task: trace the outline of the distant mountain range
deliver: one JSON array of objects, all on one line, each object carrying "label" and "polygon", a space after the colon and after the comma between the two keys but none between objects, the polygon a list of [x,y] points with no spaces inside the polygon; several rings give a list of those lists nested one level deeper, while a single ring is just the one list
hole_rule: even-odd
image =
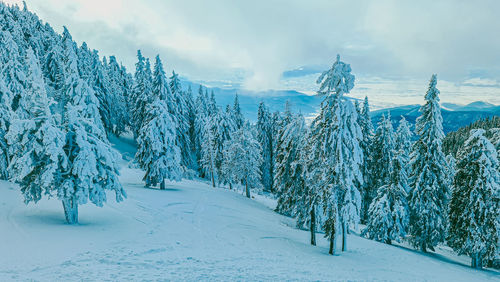
[{"label": "distant mountain range", "polygon": [[[461,127],[468,125],[477,120],[494,116],[500,116],[500,106],[495,105],[481,101],[477,101],[466,105],[461,105],[450,103],[442,103],[443,129],[445,133],[455,131]],[[402,115],[414,126],[416,119],[420,114],[419,110],[421,105],[407,105],[398,107],[379,110],[372,112],[372,120],[375,126],[381,118],[382,114],[386,114],[390,111],[392,121],[395,129]]]},{"label": "distant mountain range", "polygon": [[[235,94],[238,93],[240,103],[244,116],[252,121],[256,121],[259,102],[263,101],[272,112],[277,111],[283,111],[286,100],[290,101],[293,112],[300,112],[305,116],[313,116],[318,110],[323,97],[308,95],[297,91],[289,90],[272,90],[256,92],[252,91],[220,88],[216,87],[210,87],[209,91],[214,91],[217,103],[222,107],[233,104]],[[479,119],[494,116],[500,116],[500,106],[480,101],[478,101],[465,105],[449,103],[442,103],[443,127],[445,133],[456,130],[461,127],[465,126]],[[419,111],[420,105],[405,105],[396,107],[377,110],[372,112],[372,120],[375,127],[383,114],[391,113],[391,119],[395,128],[396,128],[402,115],[414,126],[416,118],[420,115]],[[199,84],[184,80],[183,84],[186,89],[190,85],[192,88],[194,97],[196,97],[199,86]]]}]

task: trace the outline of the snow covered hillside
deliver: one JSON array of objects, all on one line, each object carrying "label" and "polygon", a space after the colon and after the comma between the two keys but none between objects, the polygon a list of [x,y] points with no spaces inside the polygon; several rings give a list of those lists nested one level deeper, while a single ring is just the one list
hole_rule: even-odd
[{"label": "snow covered hillside", "polygon": [[490,270],[475,270],[468,267],[469,257],[456,257],[449,251],[440,249],[438,253],[424,255],[416,251],[399,246],[390,246],[353,235],[349,239],[349,251],[338,256],[328,256],[328,241],[320,236],[317,247],[309,245],[309,232],[295,229],[293,220],[275,213],[259,199],[250,200],[240,193],[220,188],[212,188],[206,182],[185,180],[179,183],[169,183],[166,190],[144,189],[142,180],[143,172],[127,166],[135,150],[125,138],[113,142],[122,154],[120,179],[128,195],[128,199],[118,205],[111,199],[102,209],[89,204],[80,208],[80,223],[76,225],[66,225],[61,203],[58,199],[42,200],[36,205],[25,206],[17,185],[4,181],[0,182],[0,281],[21,280],[59,281],[82,280],[308,280],[328,280],[463,281],[499,281],[500,273]]}]

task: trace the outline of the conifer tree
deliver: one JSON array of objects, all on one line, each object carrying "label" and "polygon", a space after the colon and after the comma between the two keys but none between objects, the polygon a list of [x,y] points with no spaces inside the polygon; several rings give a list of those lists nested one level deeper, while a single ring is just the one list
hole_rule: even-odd
[{"label": "conifer tree", "polygon": [[235,96],[233,106],[233,119],[237,129],[239,129],[243,126],[244,122],[244,118],[242,114],[239,102],[238,95],[239,94],[235,94]]},{"label": "conifer tree", "polygon": [[306,142],[305,136],[307,131],[304,119],[302,115],[296,115],[293,119],[280,133],[282,134],[278,137],[278,143],[281,149],[276,157],[276,168],[275,180],[277,189],[279,192],[279,196],[276,209],[275,210],[279,213],[287,215],[293,215],[298,208],[299,202],[299,198],[303,196],[305,183],[304,176],[304,166],[301,158],[306,155],[301,151],[305,149],[304,143]]},{"label": "conifer tree", "polygon": [[361,132],[356,111],[352,103],[342,96],[347,93],[354,87],[354,77],[351,73],[351,66],[341,61],[339,55],[336,60],[331,69],[322,73],[316,82],[320,84],[318,94],[326,96],[322,103],[320,113],[313,122],[311,136],[315,143],[312,154],[316,160],[320,160],[323,166],[329,168],[321,171],[320,179],[327,179],[323,186],[323,205],[326,217],[323,227],[330,242],[330,253],[333,253],[337,227],[341,226],[343,235],[342,250],[347,250],[347,230],[350,224],[356,224],[359,220],[359,215],[361,203],[360,193],[357,186],[363,183],[361,167],[364,158],[359,144],[362,139]]},{"label": "conifer tree", "polygon": [[458,154],[457,172],[453,183],[454,187],[449,207],[449,215],[450,225],[447,239],[450,245],[459,255],[466,254],[472,258],[471,266],[475,268],[481,268],[484,261],[498,258],[500,254],[500,175],[498,170],[499,166],[497,152],[489,140],[484,135],[486,130],[480,129],[471,130],[471,135]]},{"label": "conifer tree", "polygon": [[273,146],[272,125],[271,116],[263,101],[261,102],[258,109],[258,115],[256,127],[257,127],[257,137],[262,149],[262,157],[263,161],[261,165],[261,181],[264,189],[270,192],[274,191],[273,187],[274,185],[274,167],[273,158],[274,160],[273,151],[274,153]]},{"label": "conifer tree", "polygon": [[444,241],[446,228],[447,216],[448,192],[446,170],[447,165],[442,149],[442,141],[444,137],[441,112],[439,105],[439,91],[436,87],[437,81],[436,75],[432,75],[427,92],[425,96],[426,103],[420,108],[421,116],[417,118],[416,127],[416,134],[419,138],[413,146],[411,157],[411,168],[409,204],[410,210],[410,230],[412,244],[425,252],[429,249],[433,250],[437,244]]},{"label": "conifer tree", "polygon": [[363,179],[364,185],[362,185],[362,191],[363,196],[362,215],[362,221],[365,222],[368,220],[368,210],[372,195],[370,192],[372,192],[370,188],[371,176],[371,166],[370,166],[372,162],[371,158],[372,154],[371,147],[374,134],[374,130],[373,125],[370,114],[370,108],[369,104],[368,97],[365,97],[359,118],[359,124],[361,128],[363,140],[359,143],[363,152],[363,162],[362,169]]},{"label": "conifer tree", "polygon": [[102,206],[107,199],[105,189],[114,191],[118,203],[127,195],[118,180],[118,168],[116,162],[118,154],[110,145],[104,130],[98,108],[98,101],[89,85],[79,77],[77,67],[76,48],[66,27],[63,34],[64,56],[66,58],[64,67],[65,73],[65,84],[64,89],[65,97],[60,103],[64,103],[63,122],[63,127],[65,134],[65,143],[63,148],[68,160],[67,170],[62,173],[61,183],[58,187],[57,197],[63,202],[67,222],[71,224],[78,223],[78,205],[87,203],[89,200],[97,206]]},{"label": "conifer tree", "polygon": [[[411,175],[410,174],[410,157],[412,145],[412,138],[413,134],[410,129],[410,125],[402,115],[396,133],[396,137],[395,152],[402,161],[402,169],[407,176]],[[408,194],[409,190],[406,191]]]},{"label": "conifer tree", "polygon": [[165,179],[180,181],[182,173],[180,149],[178,146],[176,135],[178,122],[175,115],[172,113],[174,105],[169,105],[169,103],[173,103],[174,99],[170,90],[161,60],[157,55],[154,68],[152,91],[154,102],[146,107],[146,117],[139,132],[138,143],[138,149],[136,158],[141,166],[146,172],[144,179],[146,187],[153,186],[159,183],[162,190],[165,189]]},{"label": "conifer tree", "polygon": [[390,168],[390,177],[387,184],[382,186],[377,189],[377,194],[370,205],[369,212],[369,218],[367,226],[363,233],[371,239],[391,244],[392,240],[401,241],[405,237],[409,219],[409,213],[407,201],[407,177],[406,172],[402,167],[406,164],[400,154],[396,154],[393,158]]},{"label": "conifer tree", "polygon": [[20,118],[14,119],[6,137],[9,145],[17,144],[18,150],[14,153],[10,167],[12,174],[12,179],[19,183],[25,202],[37,202],[45,195],[50,197],[60,193],[61,175],[68,167],[67,157],[63,149],[66,134],[57,127],[56,122],[50,111],[49,106],[51,102],[47,96],[40,66],[38,60],[30,48],[27,52],[25,63],[27,68],[26,91],[20,102],[20,106],[25,114]]},{"label": "conifer tree", "polygon": [[12,117],[12,113],[10,107],[10,97],[12,96],[3,79],[3,77],[0,73],[0,180],[6,180],[8,179],[9,153],[9,147],[5,138],[7,132],[11,122]]},{"label": "conifer tree", "polygon": [[260,177],[259,163],[261,162],[261,149],[248,123],[234,133],[234,138],[230,141],[226,141],[224,156],[224,161],[223,168],[228,172],[231,177],[231,182],[236,183],[244,183],[246,197],[251,198],[251,189],[259,187]]}]

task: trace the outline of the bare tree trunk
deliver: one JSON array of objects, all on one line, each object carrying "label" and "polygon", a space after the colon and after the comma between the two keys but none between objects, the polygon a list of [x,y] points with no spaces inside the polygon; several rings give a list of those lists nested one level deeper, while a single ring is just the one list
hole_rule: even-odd
[{"label": "bare tree trunk", "polygon": [[229,189],[232,190],[232,182],[229,182]]},{"label": "bare tree trunk", "polygon": [[212,185],[215,189],[215,182],[214,169],[212,165],[211,168],[211,177]]},{"label": "bare tree trunk", "polygon": [[347,251],[347,227],[345,223],[346,222],[342,222],[342,251]]},{"label": "bare tree trunk", "polygon": [[329,254],[334,255],[335,255],[336,249],[336,245],[335,234],[331,234],[329,240],[330,238],[330,241]]},{"label": "bare tree trunk", "polygon": [[316,226],[315,211],[315,207],[313,206],[312,210],[311,208],[310,217],[311,217],[310,222],[311,242],[311,245],[316,245]]},{"label": "bare tree trunk", "polygon": [[248,182],[246,177],[245,180],[245,185],[246,193],[246,197],[249,198],[251,197],[250,192],[250,187],[248,186]]},{"label": "bare tree trunk", "polygon": [[473,254],[471,257],[471,267],[473,268],[482,269],[482,259],[480,255],[478,254]]},{"label": "bare tree trunk", "polygon": [[165,190],[166,189],[165,184],[165,179],[162,179],[160,183],[160,190]]},{"label": "bare tree trunk", "polygon": [[72,199],[66,199],[62,201],[63,206],[66,220],[68,224],[77,224],[78,222],[78,204],[75,199],[71,198]]},{"label": "bare tree trunk", "polygon": [[425,253],[427,253],[427,251],[425,243],[422,243],[421,247],[421,251]]}]

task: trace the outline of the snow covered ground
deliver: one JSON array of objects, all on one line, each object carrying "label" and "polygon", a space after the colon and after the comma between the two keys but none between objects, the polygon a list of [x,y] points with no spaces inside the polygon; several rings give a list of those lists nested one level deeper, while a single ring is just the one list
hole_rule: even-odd
[{"label": "snow covered ground", "polygon": [[477,271],[468,267],[469,260],[465,257],[456,257],[446,250],[441,250],[439,254],[423,254],[401,246],[390,246],[353,235],[349,237],[349,251],[337,256],[329,256],[327,241],[318,233],[318,247],[310,246],[308,232],[295,229],[292,219],[278,215],[271,210],[269,200],[258,196],[256,200],[249,200],[239,193],[220,188],[214,189],[204,182],[186,180],[179,183],[169,183],[167,190],[145,189],[141,181],[142,171],[127,166],[134,148],[122,140],[115,140],[125,159],[121,164],[121,180],[128,194],[128,199],[119,204],[115,203],[111,194],[105,207],[99,208],[89,204],[80,207],[80,224],[75,226],[66,225],[61,203],[55,199],[43,200],[36,205],[25,206],[17,186],[8,182],[0,182],[0,281],[21,280],[60,281],[87,280],[314,280],[475,281],[500,281],[500,273],[492,270]]}]

